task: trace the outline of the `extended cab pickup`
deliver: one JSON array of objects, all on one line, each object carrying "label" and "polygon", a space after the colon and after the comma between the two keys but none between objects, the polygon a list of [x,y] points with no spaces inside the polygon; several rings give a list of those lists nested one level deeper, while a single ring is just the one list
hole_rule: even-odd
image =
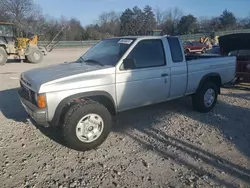
[{"label": "extended cab pickup", "polygon": [[19,92],[20,99],[24,107],[30,116],[39,124],[46,126],[58,126],[62,129],[65,140],[69,147],[79,150],[87,150],[95,148],[104,142],[110,132],[112,121],[112,116],[120,112],[131,109],[148,105],[162,102],[186,96],[191,96],[194,109],[199,112],[209,112],[215,105],[222,84],[229,82],[235,77],[236,57],[222,57],[195,59],[189,58],[187,62],[180,40],[176,37],[163,36],[159,37],[123,37],[107,39],[98,43],[91,48],[76,61],[28,71],[21,74],[20,80],[21,88]]}]

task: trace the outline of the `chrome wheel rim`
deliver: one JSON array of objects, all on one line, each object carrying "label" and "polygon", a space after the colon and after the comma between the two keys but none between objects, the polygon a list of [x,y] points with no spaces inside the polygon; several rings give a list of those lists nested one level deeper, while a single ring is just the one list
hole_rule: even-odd
[{"label": "chrome wheel rim", "polygon": [[103,119],[98,115],[96,114],[89,114],[81,118],[76,127],[76,132],[77,138],[81,141],[85,143],[90,143],[94,141],[99,138],[103,131],[104,125]]},{"label": "chrome wheel rim", "polygon": [[204,99],[204,103],[206,107],[211,107],[215,100],[215,91],[214,90],[210,88],[211,89],[209,89],[205,92]]}]

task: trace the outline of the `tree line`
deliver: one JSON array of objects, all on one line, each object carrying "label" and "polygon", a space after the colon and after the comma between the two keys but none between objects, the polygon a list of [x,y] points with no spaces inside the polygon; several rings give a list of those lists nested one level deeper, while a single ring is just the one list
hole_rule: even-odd
[{"label": "tree line", "polygon": [[121,12],[110,11],[102,13],[94,23],[83,27],[80,21],[76,18],[67,19],[62,16],[60,19],[57,19],[43,15],[40,7],[33,2],[33,0],[0,0],[0,21],[6,21],[14,23],[16,27],[16,31],[18,35],[27,36],[34,34],[38,34],[40,36],[40,40],[51,40],[63,26],[65,27],[64,31],[60,34],[60,40],[71,41],[78,40],[97,40],[109,37],[125,35],[145,35],[148,31],[157,30],[161,30],[161,34],[174,35],[178,35],[198,33],[208,33],[212,31],[217,31],[233,29],[243,29],[250,28],[250,17],[238,18],[231,12],[225,9],[219,16],[210,18],[204,17],[200,17],[198,18],[191,14],[186,15],[178,8],[172,8],[165,10],[158,8],[160,7],[153,8],[148,5],[142,9],[136,6],[132,8],[128,8]]}]

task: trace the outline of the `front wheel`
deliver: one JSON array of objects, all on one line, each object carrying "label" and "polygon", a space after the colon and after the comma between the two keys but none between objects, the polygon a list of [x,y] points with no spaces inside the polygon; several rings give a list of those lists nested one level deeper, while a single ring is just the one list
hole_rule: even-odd
[{"label": "front wheel", "polygon": [[208,83],[204,83],[203,85],[197,93],[192,96],[192,98],[193,108],[197,111],[202,113],[206,113],[212,110],[215,105],[217,101],[218,94],[218,90],[217,86],[214,83],[210,82],[206,82]]},{"label": "front wheel", "polygon": [[35,64],[40,63],[42,62],[44,54],[43,56],[43,54],[39,49],[35,48],[34,48],[32,49],[31,49],[29,53],[25,59],[27,58],[27,60],[31,63]]},{"label": "front wheel", "polygon": [[70,148],[75,149],[81,151],[85,151],[89,150],[94,149],[99,146],[105,141],[109,134],[111,129],[112,120],[111,119],[111,115],[107,109],[107,108],[100,104],[96,102],[92,101],[88,101],[80,104],[75,105],[66,113],[64,122],[63,131],[64,138],[67,144]]}]

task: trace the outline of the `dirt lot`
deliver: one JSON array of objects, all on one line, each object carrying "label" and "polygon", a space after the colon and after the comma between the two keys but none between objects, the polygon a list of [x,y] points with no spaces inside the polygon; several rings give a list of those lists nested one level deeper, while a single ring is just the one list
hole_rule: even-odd
[{"label": "dirt lot", "polygon": [[18,78],[21,72],[33,68],[76,59],[85,49],[71,49],[54,51],[47,56],[42,64],[36,65],[11,61],[0,69],[0,187],[61,187],[155,187],[250,187],[250,90],[241,85],[237,88],[223,89],[217,105],[213,111],[207,114],[202,114],[192,111],[191,100],[186,98],[135,110],[121,114],[114,119],[113,131],[104,144],[96,150],[85,152],[78,152],[65,147],[58,131],[44,128],[34,125],[27,120],[27,116],[17,97],[17,89],[19,85]]}]

